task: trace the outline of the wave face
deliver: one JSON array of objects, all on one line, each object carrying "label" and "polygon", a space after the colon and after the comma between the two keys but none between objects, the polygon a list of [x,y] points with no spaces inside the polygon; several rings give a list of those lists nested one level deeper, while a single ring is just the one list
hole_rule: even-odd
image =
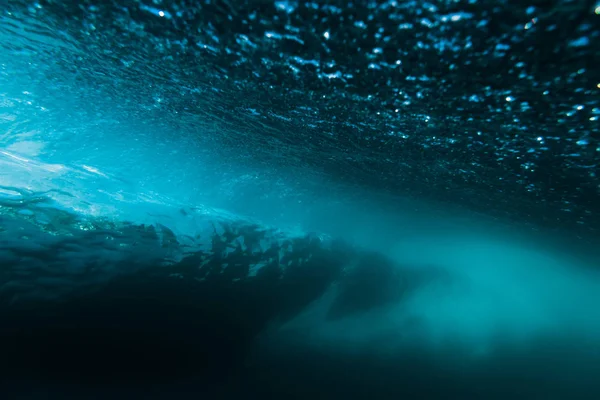
[{"label": "wave face", "polygon": [[2,398],[221,398],[247,396],[378,398],[599,398],[600,320],[599,232],[600,228],[600,54],[599,5],[593,1],[523,2],[509,1],[365,1],[351,2],[138,0],[14,1],[0,9],[0,344]]}]

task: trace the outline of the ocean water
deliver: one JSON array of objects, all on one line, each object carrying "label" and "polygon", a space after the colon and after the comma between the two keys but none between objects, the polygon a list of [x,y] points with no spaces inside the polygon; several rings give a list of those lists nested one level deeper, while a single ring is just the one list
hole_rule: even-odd
[{"label": "ocean water", "polygon": [[0,399],[128,399],[255,398],[600,399],[600,69],[600,3],[589,1],[331,1],[323,2],[178,0],[2,1],[0,7]]}]

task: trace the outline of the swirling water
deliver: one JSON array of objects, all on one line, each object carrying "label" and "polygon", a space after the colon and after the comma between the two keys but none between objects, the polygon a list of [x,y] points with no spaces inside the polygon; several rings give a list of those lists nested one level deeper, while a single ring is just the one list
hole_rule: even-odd
[{"label": "swirling water", "polygon": [[285,1],[16,1],[0,4],[0,297],[5,398],[154,398],[246,396],[380,398],[598,398],[600,390],[595,378],[600,370],[600,281],[598,243],[600,192],[600,5],[592,1],[357,1],[305,2]]}]

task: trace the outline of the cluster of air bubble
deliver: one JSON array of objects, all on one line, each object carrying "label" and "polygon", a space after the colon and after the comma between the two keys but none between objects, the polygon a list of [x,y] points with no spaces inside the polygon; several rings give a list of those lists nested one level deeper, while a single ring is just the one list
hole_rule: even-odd
[{"label": "cluster of air bubble", "polygon": [[252,159],[318,169],[340,181],[370,185],[396,193],[426,195],[467,204],[480,209],[558,222],[573,222],[593,228],[599,212],[595,200],[600,192],[600,69],[600,5],[591,2],[565,1],[541,4],[510,1],[355,1],[311,2],[289,1],[253,2],[132,0],[107,2],[87,1],[71,5],[49,0],[10,11],[53,23],[78,50],[59,49],[63,56],[57,60],[79,80],[97,88],[100,97],[109,94],[116,105],[160,124],[176,126],[183,133],[201,123],[217,124],[223,143],[251,149]]}]

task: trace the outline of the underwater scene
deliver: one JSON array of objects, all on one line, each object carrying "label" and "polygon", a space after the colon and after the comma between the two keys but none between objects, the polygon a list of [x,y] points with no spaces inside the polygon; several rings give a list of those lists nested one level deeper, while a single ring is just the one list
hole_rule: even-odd
[{"label": "underwater scene", "polygon": [[600,2],[596,0],[330,0],[308,2],[283,0],[0,0],[0,400],[92,399],[600,399]]}]

